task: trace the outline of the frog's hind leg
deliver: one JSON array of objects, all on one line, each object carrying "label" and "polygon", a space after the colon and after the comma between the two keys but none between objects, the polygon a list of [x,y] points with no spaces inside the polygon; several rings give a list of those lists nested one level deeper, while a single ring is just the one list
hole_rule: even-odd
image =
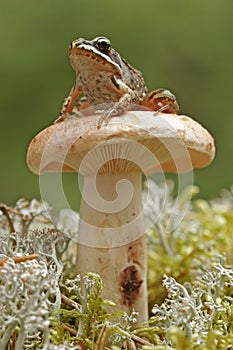
[{"label": "frog's hind leg", "polygon": [[176,100],[176,97],[168,90],[160,88],[160,89],[155,90],[148,94],[141,103],[141,105],[155,111],[157,113],[156,114],[160,112],[177,114],[179,110],[179,106]]}]

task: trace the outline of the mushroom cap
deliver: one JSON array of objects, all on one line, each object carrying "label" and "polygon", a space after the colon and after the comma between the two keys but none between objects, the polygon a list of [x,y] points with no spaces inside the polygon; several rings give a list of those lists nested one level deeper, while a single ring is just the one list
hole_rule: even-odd
[{"label": "mushroom cap", "polygon": [[99,130],[97,126],[100,115],[77,117],[71,117],[61,122],[51,125],[39,133],[30,143],[27,155],[27,163],[31,171],[37,174],[60,171],[71,172],[79,172],[84,175],[91,174],[100,169],[104,172],[123,172],[132,171],[140,168],[143,173],[148,174],[160,171],[183,173],[189,171],[193,168],[202,168],[211,163],[215,154],[214,138],[198,123],[189,117],[183,115],[167,114],[163,113],[157,114],[151,111],[128,111],[122,115],[111,118],[107,125],[103,124]]}]

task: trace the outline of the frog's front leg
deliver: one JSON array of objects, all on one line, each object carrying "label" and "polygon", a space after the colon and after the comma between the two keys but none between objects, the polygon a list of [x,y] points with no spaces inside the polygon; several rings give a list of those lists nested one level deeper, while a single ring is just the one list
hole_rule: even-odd
[{"label": "frog's front leg", "polygon": [[100,128],[103,123],[107,124],[111,117],[121,114],[125,111],[130,109],[130,107],[136,98],[136,95],[133,90],[128,87],[122,80],[112,77],[111,81],[114,85],[114,89],[118,91],[120,96],[118,101],[113,104],[108,110],[104,111],[97,111],[97,113],[103,113],[101,117],[99,118],[98,123],[98,129]]},{"label": "frog's front leg", "polygon": [[71,90],[67,98],[65,98],[63,105],[62,105],[59,118],[55,120],[55,123],[62,121],[68,118],[72,112],[75,106],[77,100],[81,93],[81,90],[75,85],[74,85]]},{"label": "frog's front leg", "polygon": [[155,90],[150,93],[145,97],[141,103],[141,105],[146,107],[152,110],[156,111],[156,113],[160,112],[171,113],[177,114],[179,110],[179,106],[177,102],[176,97],[168,90],[161,88],[156,90]]}]

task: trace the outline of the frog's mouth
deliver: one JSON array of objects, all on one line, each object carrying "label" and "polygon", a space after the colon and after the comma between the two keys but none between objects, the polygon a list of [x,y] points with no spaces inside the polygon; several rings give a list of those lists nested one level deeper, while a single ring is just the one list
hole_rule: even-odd
[{"label": "frog's mouth", "polygon": [[89,45],[85,45],[85,43],[80,43],[79,45],[74,47],[74,46],[69,48],[69,55],[70,61],[74,69],[82,62],[82,64],[91,65],[96,65],[96,68],[99,69],[103,70],[110,71],[114,74],[119,75],[121,69],[119,65],[111,59],[111,57],[101,52],[97,49],[94,47]]}]

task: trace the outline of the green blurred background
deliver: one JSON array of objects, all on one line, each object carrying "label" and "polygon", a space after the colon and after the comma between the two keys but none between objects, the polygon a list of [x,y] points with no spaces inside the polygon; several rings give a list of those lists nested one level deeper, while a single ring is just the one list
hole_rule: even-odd
[{"label": "green blurred background", "polygon": [[[99,35],[104,35],[110,38],[114,48],[118,50],[127,61],[142,71],[149,89],[165,87],[174,92],[178,99],[182,113],[189,115],[204,125],[216,138],[217,154],[213,163],[207,168],[195,171],[195,184],[200,186],[203,198],[217,196],[221,188],[229,188],[233,181],[232,143],[233,123],[233,0],[143,0],[112,1],[108,0],[48,0],[44,1],[30,0],[10,0],[1,2],[0,11],[0,40],[1,44],[0,59],[0,181],[0,201],[11,205],[20,197],[40,197],[39,178],[30,172],[25,161],[27,146],[34,135],[54,121],[57,117],[63,100],[75,80],[75,75],[68,61],[67,49],[70,41],[78,37],[92,38]],[[64,178],[67,195],[73,197],[73,188],[78,184],[75,174],[67,174]]]}]

